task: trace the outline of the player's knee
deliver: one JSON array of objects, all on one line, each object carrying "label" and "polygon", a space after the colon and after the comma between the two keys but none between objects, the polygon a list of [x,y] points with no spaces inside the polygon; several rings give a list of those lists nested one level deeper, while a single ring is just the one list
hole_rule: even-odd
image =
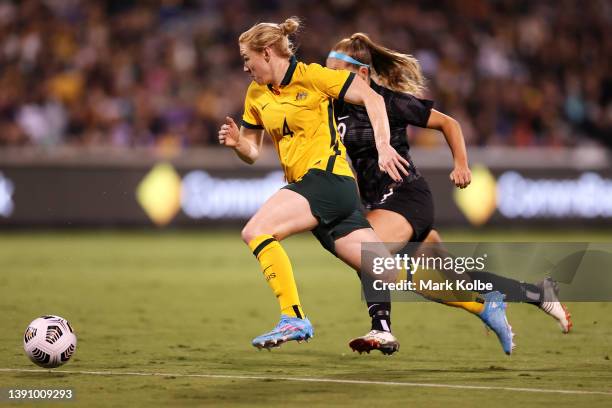
[{"label": "player's knee", "polygon": [[242,229],[241,234],[242,240],[248,245],[252,240],[258,236],[257,232],[257,228],[255,228],[249,224],[248,224]]},{"label": "player's knee", "polygon": [[275,236],[274,232],[269,229],[271,228],[266,228],[262,226],[254,224],[247,223],[247,225],[242,229],[241,234],[242,239],[247,245],[254,239],[262,235],[267,234]]}]

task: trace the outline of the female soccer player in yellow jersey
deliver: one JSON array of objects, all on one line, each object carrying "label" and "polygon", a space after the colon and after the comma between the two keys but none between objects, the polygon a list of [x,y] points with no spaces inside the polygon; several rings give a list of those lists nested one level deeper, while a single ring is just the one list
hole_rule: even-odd
[{"label": "female soccer player in yellow jersey", "polygon": [[317,64],[305,64],[296,60],[288,35],[296,31],[299,25],[298,18],[289,18],[283,24],[259,23],[243,33],[239,39],[240,52],[244,60],[244,69],[253,79],[247,91],[244,112],[240,129],[231,118],[227,117],[218,134],[220,144],[233,148],[240,159],[248,163],[254,163],[259,156],[264,130],[270,135],[289,184],[271,196],[248,222],[242,231],[242,236],[259,262],[264,276],[280,303],[281,320],[273,330],[255,338],[252,344],[259,348],[271,348],[291,340],[305,340],[313,336],[313,329],[302,309],[289,258],[279,241],[293,234],[311,230],[323,246],[356,270],[361,266],[361,242],[381,242],[364,217],[360,204],[355,181],[345,155],[345,149],[338,136],[333,110],[333,100],[345,100],[353,104],[364,105],[373,129],[378,155],[377,167],[398,182],[407,174],[408,162],[389,145],[389,127],[383,99],[362,80],[349,71],[327,69]]},{"label": "female soccer player in yellow jersey", "polygon": [[[432,108],[434,102],[417,97],[422,92],[424,82],[418,62],[415,58],[381,46],[362,33],[357,33],[338,42],[328,56],[327,63],[328,68],[350,70],[366,81],[385,101],[391,129],[390,143],[409,163],[410,174],[399,183],[378,170],[376,163],[376,148],[369,119],[362,107],[348,103],[338,103],[335,110],[340,134],[356,173],[362,200],[369,210],[367,218],[380,238],[385,242],[399,243],[401,248],[408,242],[423,242],[440,243],[441,239],[433,227],[433,201],[428,185],[411,160],[406,135],[406,125],[440,130],[446,138],[454,159],[454,168],[449,178],[458,188],[465,188],[470,184],[471,178],[465,145],[459,123],[452,118]],[[565,333],[572,327],[569,315],[563,306],[559,303],[554,282],[548,279],[534,285],[502,277],[486,272],[468,272],[469,278],[492,283],[494,288],[504,293],[513,301],[522,301],[536,305],[556,319]],[[368,302],[368,310],[372,319],[372,331],[364,336],[355,339],[349,344],[358,351],[378,349],[386,353],[395,351],[397,341],[390,332],[390,302]],[[484,302],[444,302],[465,309],[477,315],[491,327],[490,319],[487,315],[487,305],[495,303],[486,292]],[[498,327],[492,327],[498,335],[506,352],[511,351],[511,332],[505,327],[507,323],[502,321]],[[373,73],[381,85],[370,79]],[[497,295],[499,306],[505,307]]]}]

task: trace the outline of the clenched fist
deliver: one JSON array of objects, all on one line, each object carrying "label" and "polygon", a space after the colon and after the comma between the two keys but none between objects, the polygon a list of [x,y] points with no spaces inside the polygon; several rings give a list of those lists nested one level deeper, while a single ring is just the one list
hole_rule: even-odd
[{"label": "clenched fist", "polygon": [[450,174],[450,180],[454,183],[456,187],[458,187],[462,189],[467,187],[471,182],[471,172],[468,166],[460,165],[462,166],[455,166],[454,170]]}]

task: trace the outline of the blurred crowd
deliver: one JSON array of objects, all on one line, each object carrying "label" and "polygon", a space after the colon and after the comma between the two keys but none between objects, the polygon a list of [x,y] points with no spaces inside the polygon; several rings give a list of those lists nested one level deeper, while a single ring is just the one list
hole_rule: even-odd
[{"label": "blurred crowd", "polygon": [[[14,1],[0,0],[0,145],[162,146],[179,149],[216,143],[216,130],[226,115],[241,117],[243,100],[249,77],[243,73],[237,43],[238,35],[258,21],[280,22],[294,14],[303,19],[303,28],[296,38],[299,60],[323,63],[332,44],[358,30],[391,48],[417,56],[429,83],[426,97],[434,100],[436,108],[459,119],[469,145],[570,146],[598,141],[610,145],[612,137],[612,2],[605,0],[446,0],[434,1],[340,0],[318,1],[165,0],[149,1],[111,0],[30,0]],[[440,135],[409,128],[413,144],[441,144]]]}]

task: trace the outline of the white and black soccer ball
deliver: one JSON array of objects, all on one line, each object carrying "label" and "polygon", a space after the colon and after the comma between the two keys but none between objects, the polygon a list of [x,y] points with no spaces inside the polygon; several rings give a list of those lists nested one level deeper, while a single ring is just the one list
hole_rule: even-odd
[{"label": "white and black soccer ball", "polygon": [[24,350],[31,361],[40,366],[46,368],[56,368],[66,363],[72,356],[76,350],[77,340],[76,336],[71,326],[67,320],[61,317],[52,315],[47,315],[36,319],[30,323],[25,332],[24,337]]}]

